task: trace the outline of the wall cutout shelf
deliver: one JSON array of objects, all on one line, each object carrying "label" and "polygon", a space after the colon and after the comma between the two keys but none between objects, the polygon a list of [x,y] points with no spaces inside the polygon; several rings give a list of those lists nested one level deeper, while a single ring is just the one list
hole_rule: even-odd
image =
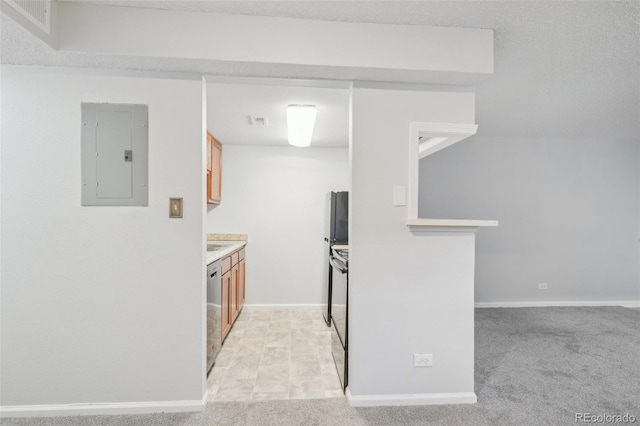
[{"label": "wall cutout shelf", "polygon": [[500,222],[493,220],[468,220],[446,219],[432,219],[421,218],[417,219],[409,219],[406,223],[411,232],[475,232],[480,227],[497,227]]}]

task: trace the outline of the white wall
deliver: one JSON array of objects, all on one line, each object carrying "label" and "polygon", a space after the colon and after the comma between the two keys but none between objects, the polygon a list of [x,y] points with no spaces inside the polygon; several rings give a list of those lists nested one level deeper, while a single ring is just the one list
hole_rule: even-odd
[{"label": "white wall", "polygon": [[[474,236],[473,232],[412,234],[406,226],[407,207],[394,207],[392,194],[394,185],[408,185],[409,123],[413,121],[462,123],[474,123],[474,94],[470,92],[432,92],[381,90],[357,88],[353,90],[352,180],[350,246],[349,343],[350,391],[356,403],[389,403],[393,396],[406,403],[434,402],[428,394],[454,393],[457,401],[474,399],[474,319],[473,314]],[[433,353],[434,365],[430,368],[413,368],[413,353]],[[381,400],[375,400],[374,395],[382,395]]]},{"label": "white wall", "polygon": [[[2,315],[1,404],[5,407],[47,404],[164,402],[169,401],[200,401],[204,395],[203,294],[204,289],[203,184],[202,103],[201,82],[105,76],[72,70],[2,66],[2,220],[1,299]],[[80,202],[80,158],[81,102],[99,102],[148,104],[149,117],[149,207],[81,207]],[[168,197],[184,197],[184,219],[168,219]]]},{"label": "white wall", "polygon": [[246,247],[247,269],[247,304],[319,304],[323,302],[322,288],[325,282],[327,268],[324,238],[327,230],[326,219],[328,214],[327,199],[328,191],[348,190],[349,168],[347,148],[318,148],[268,147],[227,145],[223,145],[223,157],[222,200],[220,206],[209,208],[207,229],[209,233],[245,233],[249,235],[249,243]]},{"label": "white wall", "polygon": [[[640,194],[639,141],[500,138],[474,137],[420,161],[420,215],[424,217],[500,219],[500,227],[495,230],[481,230],[477,238],[476,301],[480,303],[554,301],[640,301],[638,225]],[[548,283],[548,290],[538,291],[538,283]]]},{"label": "white wall", "polygon": [[442,83],[465,83],[476,82],[493,74],[493,29],[435,27],[416,25],[393,25],[321,21],[316,20],[194,12],[108,6],[62,2],[58,4],[59,24],[59,46],[60,50],[166,58],[180,58],[217,61],[218,67],[230,63],[242,64],[235,70],[246,75],[246,69],[255,69],[256,64],[264,64],[255,75],[273,75],[274,70],[287,66],[289,77],[310,72],[307,66],[320,66],[324,69],[313,77],[328,78],[327,73],[338,68],[352,73],[342,75],[347,80],[355,75],[370,80],[381,80],[381,70],[405,71],[399,81],[426,81]]}]

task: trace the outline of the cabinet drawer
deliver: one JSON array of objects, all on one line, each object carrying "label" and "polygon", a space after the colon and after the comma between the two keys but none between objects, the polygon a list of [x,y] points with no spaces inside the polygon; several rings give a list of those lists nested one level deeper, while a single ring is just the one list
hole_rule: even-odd
[{"label": "cabinet drawer", "polygon": [[236,252],[231,255],[231,265],[233,266],[237,264],[239,260],[239,254],[240,253]]},{"label": "cabinet drawer", "polygon": [[239,261],[245,259],[245,250],[243,247],[239,252]]},{"label": "cabinet drawer", "polygon": [[228,257],[223,258],[221,262],[221,264],[222,274],[223,274],[230,270],[232,265],[232,261],[231,256],[226,256]]}]

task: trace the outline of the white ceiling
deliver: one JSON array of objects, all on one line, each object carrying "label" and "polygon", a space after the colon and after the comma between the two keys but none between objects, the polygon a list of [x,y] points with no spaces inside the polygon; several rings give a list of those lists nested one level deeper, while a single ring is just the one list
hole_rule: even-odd
[{"label": "white ceiling", "polygon": [[[477,118],[480,136],[620,139],[627,138],[640,139],[640,1],[424,1],[420,2],[394,1],[346,1],[342,2],[306,1],[256,2],[234,1],[72,0],[103,4],[210,12],[358,22],[489,28],[495,29],[495,75],[477,87]],[[222,75],[255,75],[289,77],[276,66],[258,73],[250,65],[217,63],[208,61],[125,57],[54,51],[3,15],[1,22],[2,47],[0,57],[3,63],[34,64],[174,71],[191,71]],[[308,78],[327,78],[326,70],[300,66],[298,74]],[[337,74],[331,77],[348,79],[348,75]],[[387,81],[395,81],[395,76],[390,73]]]},{"label": "white ceiling", "polygon": [[[207,127],[222,144],[257,145],[278,145],[287,146],[287,132],[286,109],[289,104],[315,105],[318,110],[311,143],[311,147],[348,147],[349,133],[349,89],[302,87],[279,85],[208,83],[207,88]],[[251,125],[250,116],[268,116],[268,126]]]}]

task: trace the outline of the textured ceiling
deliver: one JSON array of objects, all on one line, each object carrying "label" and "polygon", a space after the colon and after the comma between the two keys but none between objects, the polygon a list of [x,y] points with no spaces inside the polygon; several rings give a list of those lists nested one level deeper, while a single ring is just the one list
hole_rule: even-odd
[{"label": "textured ceiling", "polygon": [[[311,147],[348,147],[349,135],[349,109],[350,93],[348,89],[252,84],[229,84],[209,83],[207,87],[207,127],[222,144],[264,145],[272,145],[288,146],[288,139],[286,110],[288,105],[314,105],[318,110],[311,143]],[[254,125],[250,124],[249,116],[267,116],[268,126]]]},{"label": "textured ceiling", "polygon": [[[233,1],[73,0],[101,4],[181,10],[358,22],[450,26],[495,29],[495,75],[477,87],[477,120],[480,135],[501,136],[577,138],[640,138],[640,2],[578,1],[507,1],[431,1],[339,2],[311,1],[255,2]],[[122,57],[54,51],[2,15],[2,63],[9,63],[173,71],[191,71],[212,74],[287,76],[291,69],[285,71],[277,66],[257,70],[250,64],[232,64],[209,61]],[[326,70],[314,67],[300,67],[295,71],[308,78],[326,78]],[[387,80],[396,81],[402,77],[390,73]],[[350,79],[346,72],[332,77]]]}]

